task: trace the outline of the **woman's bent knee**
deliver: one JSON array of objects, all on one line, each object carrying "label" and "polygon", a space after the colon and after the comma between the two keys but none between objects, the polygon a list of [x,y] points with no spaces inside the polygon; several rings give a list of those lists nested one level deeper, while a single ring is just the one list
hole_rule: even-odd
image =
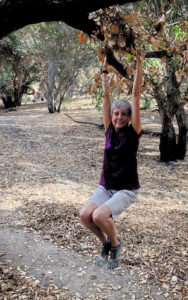
[{"label": "woman's bent knee", "polygon": [[80,219],[81,219],[83,223],[87,222],[88,218],[89,220],[89,215],[87,211],[86,211],[84,207],[80,210]]},{"label": "woman's bent knee", "polygon": [[92,219],[93,217],[93,222],[97,225],[101,224],[104,220],[104,216],[103,215],[100,211],[97,210],[93,212]]},{"label": "woman's bent knee", "polygon": [[90,221],[92,217],[92,215],[95,209],[97,208],[95,204],[91,203],[87,204],[80,210],[80,217],[83,223]]},{"label": "woman's bent knee", "polygon": [[92,216],[93,220],[93,221],[96,225],[100,225],[101,224],[111,216],[111,212],[109,208],[104,205],[100,207],[94,211]]}]

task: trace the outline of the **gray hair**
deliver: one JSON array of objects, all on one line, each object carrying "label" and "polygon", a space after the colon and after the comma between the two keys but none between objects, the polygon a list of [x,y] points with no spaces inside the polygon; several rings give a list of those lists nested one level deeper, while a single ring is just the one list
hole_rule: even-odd
[{"label": "gray hair", "polygon": [[128,115],[130,118],[132,111],[131,105],[128,101],[122,100],[116,100],[118,101],[114,101],[111,106],[111,116],[113,113],[114,109],[119,108],[119,109],[123,109],[127,110]]}]

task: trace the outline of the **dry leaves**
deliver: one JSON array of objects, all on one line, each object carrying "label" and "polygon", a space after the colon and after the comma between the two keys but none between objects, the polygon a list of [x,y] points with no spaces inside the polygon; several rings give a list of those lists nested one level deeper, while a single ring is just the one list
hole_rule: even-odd
[{"label": "dry leaves", "polygon": [[136,12],[132,13],[130,16],[126,16],[125,15],[124,20],[126,23],[130,23],[136,21],[138,18],[138,12]]},{"label": "dry leaves", "polygon": [[65,289],[59,290],[55,287],[54,287],[52,282],[49,282],[49,286],[46,288],[42,287],[36,282],[30,278],[25,276],[24,272],[17,268],[11,267],[10,263],[6,262],[0,262],[0,300],[24,299],[48,300],[67,299],[75,299],[75,297]]}]

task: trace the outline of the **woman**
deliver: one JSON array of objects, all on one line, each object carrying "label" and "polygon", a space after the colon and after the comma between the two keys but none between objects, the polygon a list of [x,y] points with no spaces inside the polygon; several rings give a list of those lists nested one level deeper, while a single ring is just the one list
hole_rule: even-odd
[{"label": "woman", "polygon": [[121,258],[122,241],[117,236],[114,221],[122,212],[136,200],[140,187],[137,170],[137,162],[136,158],[141,130],[140,109],[140,100],[142,80],[142,63],[145,56],[144,51],[140,50],[137,53],[137,62],[136,73],[133,86],[132,99],[132,107],[127,101],[116,101],[111,105],[110,96],[108,90],[108,77],[107,64],[106,59],[103,68],[103,75],[102,79],[103,87],[103,116],[105,129],[106,141],[104,153],[104,158],[101,179],[98,187],[88,201],[85,206],[81,209],[80,216],[83,223],[92,233],[96,235],[101,242],[101,246],[100,253],[97,259],[97,265],[100,266],[107,262],[109,254],[108,268],[113,269],[119,266]]}]

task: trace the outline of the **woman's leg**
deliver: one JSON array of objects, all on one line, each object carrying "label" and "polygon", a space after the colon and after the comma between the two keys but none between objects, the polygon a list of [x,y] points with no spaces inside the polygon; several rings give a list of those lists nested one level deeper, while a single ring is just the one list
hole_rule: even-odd
[{"label": "woman's leg", "polygon": [[113,247],[117,247],[120,243],[118,237],[117,239],[117,235],[113,219],[111,218],[112,213],[109,207],[107,207],[104,203],[103,205],[99,207],[94,210],[92,215],[93,223],[99,228],[101,232],[105,233],[105,235],[109,237],[111,242],[111,246]]},{"label": "woman's leg", "polygon": [[113,195],[100,206],[96,209],[94,210],[93,215],[93,221],[101,230],[102,231],[106,233],[109,237],[110,238],[112,247],[117,247],[120,243],[118,238],[117,237],[116,231],[113,219],[112,220],[111,215],[116,218],[119,215],[128,208],[131,204],[135,202],[138,194],[138,190],[133,191],[125,190],[119,190],[121,191],[117,191],[113,192]]},{"label": "woman's leg", "polygon": [[[109,259],[107,268],[110,269],[114,269],[118,267],[120,265],[121,257],[122,241],[117,238],[116,230],[115,228],[113,219],[111,217],[111,213],[112,213],[109,207],[108,208],[105,204],[93,211],[93,220],[96,225],[104,232],[109,236],[111,242],[110,249],[110,259]],[[102,265],[103,261],[102,259],[99,260],[100,264],[97,265]]]},{"label": "woman's leg", "polygon": [[96,223],[93,222],[93,214],[98,207],[93,203],[89,202],[81,209],[80,213],[80,217],[83,223],[91,232],[97,236],[100,241],[104,244],[108,242],[107,237],[107,235],[98,227]]}]

